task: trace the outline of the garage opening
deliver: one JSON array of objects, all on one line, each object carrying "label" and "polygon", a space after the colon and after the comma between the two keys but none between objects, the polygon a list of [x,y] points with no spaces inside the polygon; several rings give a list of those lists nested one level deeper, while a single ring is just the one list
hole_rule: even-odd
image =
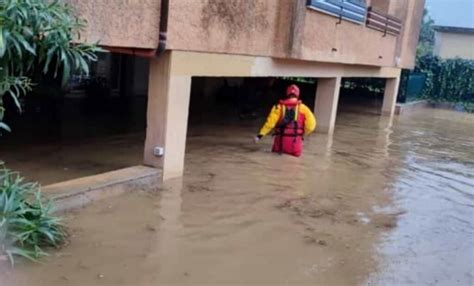
[{"label": "garage opening", "polygon": [[[211,171],[214,167],[216,173],[221,173],[220,168],[230,168],[229,173],[241,171],[251,174],[252,160],[259,158],[265,158],[270,151],[272,136],[265,137],[260,144],[254,144],[253,139],[258,133],[271,109],[279,100],[284,98],[287,86],[295,82],[300,88],[302,101],[313,110],[316,88],[316,84],[314,80],[272,77],[192,77],[191,98],[189,113],[185,163],[185,179],[197,182],[203,178],[207,178],[209,174],[202,174],[201,164],[206,164],[206,169]],[[253,156],[249,161],[245,156]]]},{"label": "garage opening", "polygon": [[35,87],[34,91],[23,98],[21,115],[6,96],[7,113],[5,119],[12,129],[11,133],[2,132],[0,139],[0,160],[4,162],[8,168],[19,172],[30,180],[39,182],[44,185],[124,168],[142,163],[146,121],[146,109],[148,78],[148,59],[112,53],[102,53],[98,62],[94,63],[89,76],[73,75],[67,86],[62,88],[60,82],[50,76],[40,80],[41,84]]},{"label": "garage opening", "polygon": [[341,85],[338,109],[338,113],[356,113],[380,115],[381,113],[384,95],[385,83],[385,79],[371,78],[346,78],[342,80]]},{"label": "garage opening", "polygon": [[213,186],[217,188],[227,188],[233,184],[231,180],[237,180],[239,172],[246,176],[258,176],[254,169],[259,167],[261,160],[269,160],[269,166],[276,159],[273,155],[269,156],[272,142],[271,136],[267,136],[258,144],[253,143],[253,139],[258,133],[271,109],[279,100],[284,98],[288,85],[295,83],[299,86],[301,94],[300,98],[310,109],[314,109],[316,86],[316,80],[300,78],[262,77],[192,77],[190,108],[189,112],[185,162],[185,180],[188,184],[193,186],[190,191],[204,191],[208,189],[207,181],[212,179],[215,174],[233,174],[228,176],[227,185]]},{"label": "garage opening", "polygon": [[312,109],[314,108],[316,85],[316,81],[311,79],[301,78],[263,77],[192,77],[191,98],[189,113],[188,136],[193,136],[205,131],[209,126],[221,126],[217,129],[212,127],[212,132],[236,132],[232,129],[244,129],[249,132],[257,133],[259,128],[272,108],[279,100],[283,99],[288,85],[293,84],[297,84],[301,91],[301,100]]}]

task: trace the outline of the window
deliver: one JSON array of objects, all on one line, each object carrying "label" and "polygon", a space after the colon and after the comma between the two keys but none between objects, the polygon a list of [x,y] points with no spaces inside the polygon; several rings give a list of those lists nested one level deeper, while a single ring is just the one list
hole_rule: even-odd
[{"label": "window", "polygon": [[358,24],[363,24],[365,21],[366,9],[367,9],[366,5],[365,0],[307,0],[307,7],[314,10],[331,15],[336,17],[354,22]]}]

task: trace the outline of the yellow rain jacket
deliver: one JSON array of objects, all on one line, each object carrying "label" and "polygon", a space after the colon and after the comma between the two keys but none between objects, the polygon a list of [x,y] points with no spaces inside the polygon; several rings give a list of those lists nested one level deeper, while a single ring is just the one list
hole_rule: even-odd
[{"label": "yellow rain jacket", "polygon": [[[264,136],[270,133],[284,116],[286,109],[285,105],[279,103],[273,107],[264,125],[260,130],[259,135]],[[308,135],[314,131],[316,127],[317,123],[316,118],[308,107],[305,104],[301,103],[297,105],[297,114],[303,115],[305,119],[304,124],[304,135]]]}]

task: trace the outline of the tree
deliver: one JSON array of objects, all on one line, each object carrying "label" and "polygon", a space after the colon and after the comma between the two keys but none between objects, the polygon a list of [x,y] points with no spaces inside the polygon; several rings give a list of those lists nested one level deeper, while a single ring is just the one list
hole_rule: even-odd
[{"label": "tree", "polygon": [[[80,40],[80,34],[85,26],[85,22],[78,18],[70,7],[55,0],[0,0],[0,130],[11,130],[3,121],[5,110],[4,99],[6,95],[12,98],[17,108],[21,111],[21,97],[33,88],[33,82],[40,81],[42,74],[51,74],[55,77],[61,77],[64,85],[72,72],[89,73],[89,62],[97,60],[96,53],[99,49],[96,44],[75,43],[75,40]],[[51,206],[43,197],[38,185],[25,182],[24,178],[17,173],[9,171],[0,161],[0,260],[8,256],[13,264],[14,256],[22,256],[34,260],[46,254],[43,247],[58,246],[64,241],[66,234],[59,218],[53,214]]]},{"label": "tree", "polygon": [[419,57],[427,55],[431,55],[433,51],[434,41],[434,34],[435,36],[434,27],[434,23],[433,19],[429,15],[428,10],[425,8],[423,12],[423,15],[421,27],[419,39],[419,43],[417,49],[417,56]]},{"label": "tree", "polygon": [[85,22],[76,16],[72,8],[58,0],[51,1],[45,0],[0,0],[0,129],[11,130],[3,121],[5,110],[3,102],[4,96],[11,96],[17,108],[21,111],[20,97],[32,89],[35,74],[41,73],[45,74],[52,73],[54,77],[61,76],[63,84],[67,82],[72,72],[89,73],[89,62],[97,60],[96,53],[101,49],[95,44],[76,43],[75,40],[80,40],[81,33],[85,27]]}]

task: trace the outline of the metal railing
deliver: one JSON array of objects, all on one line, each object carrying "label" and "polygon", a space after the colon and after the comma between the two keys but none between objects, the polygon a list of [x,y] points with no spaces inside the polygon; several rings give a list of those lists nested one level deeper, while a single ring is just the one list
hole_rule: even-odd
[{"label": "metal railing", "polygon": [[372,7],[368,7],[366,21],[366,26],[373,29],[378,30],[384,33],[384,37],[387,34],[397,36],[401,33],[402,27],[402,21],[399,19],[376,10]]},{"label": "metal railing", "polygon": [[306,6],[310,9],[326,14],[339,18],[339,22],[336,24],[340,24],[343,20],[347,20],[357,24],[364,24],[369,28],[383,32],[383,36],[389,35],[397,36],[401,33],[402,27],[402,21],[395,17],[366,6],[365,0],[307,0]]}]

